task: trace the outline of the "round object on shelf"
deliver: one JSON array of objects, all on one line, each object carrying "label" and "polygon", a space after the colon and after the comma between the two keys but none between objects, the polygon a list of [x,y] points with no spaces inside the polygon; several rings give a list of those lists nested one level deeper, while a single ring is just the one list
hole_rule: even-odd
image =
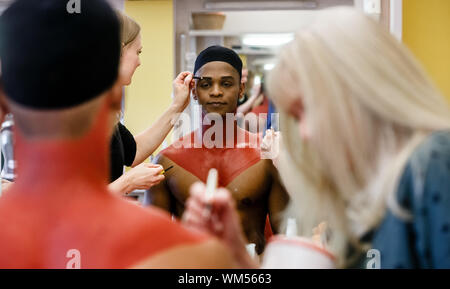
[{"label": "round object on shelf", "polygon": [[224,13],[216,12],[202,12],[198,13],[192,13],[193,25],[195,30],[221,30],[223,27],[225,20],[226,16]]}]

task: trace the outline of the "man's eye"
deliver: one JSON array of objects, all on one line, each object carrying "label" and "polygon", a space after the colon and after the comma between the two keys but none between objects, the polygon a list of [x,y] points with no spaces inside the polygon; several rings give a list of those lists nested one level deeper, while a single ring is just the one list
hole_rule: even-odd
[{"label": "man's eye", "polygon": [[203,88],[207,88],[211,85],[209,83],[205,82],[204,82],[200,84],[200,87]]},{"label": "man's eye", "polygon": [[232,86],[232,83],[231,82],[225,82],[222,84],[224,87],[228,87]]}]

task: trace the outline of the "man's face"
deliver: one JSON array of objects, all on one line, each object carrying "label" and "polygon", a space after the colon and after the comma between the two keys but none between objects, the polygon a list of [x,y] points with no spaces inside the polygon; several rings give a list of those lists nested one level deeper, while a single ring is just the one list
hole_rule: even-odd
[{"label": "man's face", "polygon": [[223,116],[227,113],[235,113],[237,108],[237,100],[244,92],[245,85],[241,83],[238,72],[228,63],[219,61],[214,61],[206,64],[197,71],[196,76],[203,78],[200,80],[196,80],[196,84],[193,92],[202,108],[205,113],[218,113]]}]

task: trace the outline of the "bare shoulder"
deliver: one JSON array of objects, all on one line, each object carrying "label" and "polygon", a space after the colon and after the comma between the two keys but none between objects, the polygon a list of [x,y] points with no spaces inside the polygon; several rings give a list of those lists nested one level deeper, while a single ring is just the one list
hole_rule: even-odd
[{"label": "bare shoulder", "polygon": [[210,238],[201,243],[177,246],[169,249],[145,259],[132,267],[135,269],[165,269],[169,268],[174,269],[219,269],[223,268],[227,269],[237,267],[228,248],[215,238]]},{"label": "bare shoulder", "polygon": [[264,166],[268,174],[272,177],[276,179],[278,179],[279,178],[279,174],[278,169],[274,166],[273,161],[272,159],[264,159]]},{"label": "bare shoulder", "polygon": [[271,159],[260,159],[256,164],[249,168],[249,172],[253,174],[264,174],[266,178],[269,178],[273,176],[277,176],[278,172],[276,168],[275,168]]}]

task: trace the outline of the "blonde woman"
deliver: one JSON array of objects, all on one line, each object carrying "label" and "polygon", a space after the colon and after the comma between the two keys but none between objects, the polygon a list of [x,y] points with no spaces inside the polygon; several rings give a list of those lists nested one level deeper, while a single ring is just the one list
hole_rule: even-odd
[{"label": "blonde woman", "polygon": [[[281,156],[279,167],[284,182],[291,195],[291,207],[287,214],[291,216],[296,215],[300,234],[310,236],[313,228],[323,221],[327,221],[330,231],[327,248],[337,256],[338,267],[424,268],[450,268],[450,112],[448,104],[407,49],[372,19],[349,7],[322,11],[314,23],[299,32],[294,40],[283,49],[268,81],[269,93],[282,114],[280,127],[283,133],[284,152]],[[192,189],[191,207],[187,211],[193,215],[191,225],[206,229],[219,236],[226,236],[235,253],[244,256],[238,223],[232,221],[234,217],[233,204],[223,189],[214,200],[216,208],[220,208],[221,223],[219,235],[198,212],[206,202],[203,186],[198,185]],[[247,257],[241,257],[243,266],[252,266]],[[377,262],[370,262],[376,254],[380,257]]]},{"label": "blonde woman", "polygon": [[[146,159],[156,150],[173,127],[173,120],[177,114],[182,112],[189,103],[190,91],[190,84],[192,80],[192,75],[188,72],[183,72],[173,81],[173,92],[174,98],[171,105],[153,125],[135,137],[133,136],[123,124],[118,123],[111,143],[111,179],[110,190],[121,195],[132,192],[137,189],[147,189],[163,180],[164,176],[161,173],[163,169],[160,165],[155,165],[142,162]],[[140,27],[133,19],[118,10],[117,14],[121,24],[121,31],[122,51],[118,81],[123,87],[131,84],[133,75],[135,71],[141,64],[139,56],[142,51],[142,45],[140,31]],[[129,166],[134,167],[123,175],[123,166]]]}]

